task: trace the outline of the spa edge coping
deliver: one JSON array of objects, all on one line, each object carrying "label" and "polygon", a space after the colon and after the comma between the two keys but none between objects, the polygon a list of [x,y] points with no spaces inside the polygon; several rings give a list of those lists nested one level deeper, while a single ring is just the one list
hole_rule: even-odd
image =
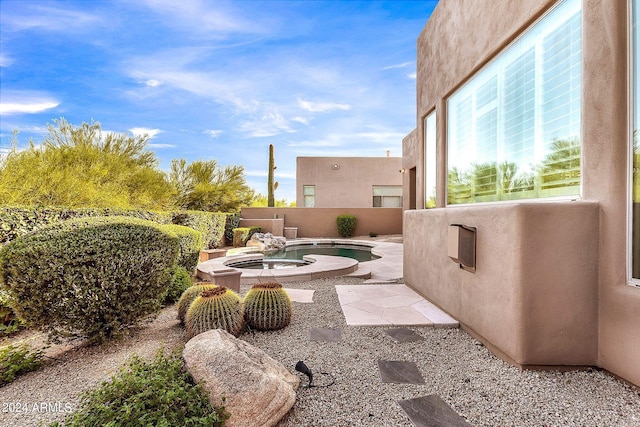
[{"label": "spa edge coping", "polygon": [[402,262],[402,244],[385,242],[358,240],[321,238],[315,239],[306,238],[287,241],[285,246],[311,246],[315,244],[345,244],[370,248],[373,255],[380,256],[376,260],[361,262],[347,257],[311,254],[303,257],[304,261],[310,261],[310,264],[292,268],[274,269],[251,269],[232,267],[226,263],[233,262],[260,260],[264,258],[263,253],[245,253],[217,258],[202,262],[197,265],[197,274],[200,279],[215,282],[214,277],[216,273],[232,270],[241,271],[241,284],[251,284],[269,281],[286,282],[303,281],[329,277],[336,277],[348,275],[365,278],[369,278],[371,274],[370,268],[375,266],[375,263],[391,261],[395,258],[399,258],[397,262]]}]

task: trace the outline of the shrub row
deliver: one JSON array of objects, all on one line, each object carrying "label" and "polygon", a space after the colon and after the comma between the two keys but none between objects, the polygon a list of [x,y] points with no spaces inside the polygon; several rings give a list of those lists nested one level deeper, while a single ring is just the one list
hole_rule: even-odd
[{"label": "shrub row", "polygon": [[174,224],[187,226],[199,231],[203,234],[203,248],[210,249],[225,246],[225,236],[230,243],[233,239],[233,228],[237,227],[239,220],[239,213],[215,213],[195,211],[163,212],[155,211],[112,209],[70,209],[54,207],[0,207],[0,244],[5,243],[33,231],[58,222],[74,218],[104,216],[124,216],[153,221],[162,224]]},{"label": "shrub row", "polygon": [[179,254],[180,238],[163,226],[151,221],[122,217],[94,217],[64,221],[16,239],[0,248],[0,287],[7,291],[10,304],[20,318],[49,334],[52,340],[65,336],[79,336],[89,338],[91,342],[98,342],[110,337],[135,324],[142,317],[159,309],[166,295]]},{"label": "shrub row", "polygon": [[193,271],[197,264],[199,259],[199,252],[203,246],[202,242],[203,238],[202,233],[192,228],[186,226],[171,224],[167,225],[161,225],[161,229],[167,232],[167,233],[176,235],[179,239],[179,254],[177,260],[177,265],[188,271]]}]

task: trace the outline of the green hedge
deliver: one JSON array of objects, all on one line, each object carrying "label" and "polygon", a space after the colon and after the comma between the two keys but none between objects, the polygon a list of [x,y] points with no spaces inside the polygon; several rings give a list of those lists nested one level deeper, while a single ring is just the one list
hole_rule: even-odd
[{"label": "green hedge", "polygon": [[233,247],[241,247],[246,246],[246,244],[253,234],[261,231],[261,227],[257,226],[250,227],[241,227],[233,229]]},{"label": "green hedge", "polygon": [[224,237],[227,245],[232,245],[234,240],[234,230],[239,226],[240,220],[240,213],[231,213],[226,216],[225,228]]},{"label": "green hedge", "polygon": [[225,245],[225,228],[226,218],[234,214],[220,213],[215,213],[196,211],[173,212],[172,223],[189,227],[199,231],[203,234],[204,249],[211,249],[221,247]]},{"label": "green hedge", "polygon": [[0,249],[0,286],[8,292],[12,306],[21,319],[45,332],[54,340],[63,336],[77,336],[89,338],[91,342],[98,342],[115,335],[138,322],[141,317],[154,312],[158,309],[167,290],[179,251],[179,239],[173,234],[169,234],[154,222],[124,217],[99,217],[95,218],[79,218],[62,222],[13,240]]},{"label": "green hedge", "polygon": [[112,216],[124,216],[153,221],[162,224],[176,224],[190,227],[202,233],[203,237],[203,249],[210,249],[225,246],[225,238],[232,243],[233,235],[232,229],[236,227],[239,220],[239,213],[217,213],[194,211],[167,212],[136,210],[110,209],[69,209],[54,207],[32,207],[18,206],[16,207],[0,207],[0,244],[8,242],[35,230],[69,219],[83,217]]},{"label": "green hedge", "polygon": [[168,233],[174,233],[179,239],[179,255],[177,261],[177,265],[182,267],[188,271],[193,271],[197,264],[199,259],[199,253],[202,247],[202,233],[190,227],[172,224],[159,226]]}]

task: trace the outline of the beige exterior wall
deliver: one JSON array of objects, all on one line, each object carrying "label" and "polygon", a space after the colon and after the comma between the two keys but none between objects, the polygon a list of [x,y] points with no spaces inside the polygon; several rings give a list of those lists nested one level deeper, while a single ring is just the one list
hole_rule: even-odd
[{"label": "beige exterior wall", "polygon": [[[420,208],[425,206],[424,185],[424,157],[422,153],[421,141],[418,136],[418,132],[415,128],[411,133],[404,138],[402,142],[403,152],[402,164],[403,172],[403,208],[406,210]],[[412,199],[414,202],[412,207]]]},{"label": "beige exterior wall", "polygon": [[303,208],[304,204],[303,185],[315,185],[315,208],[339,208],[343,207],[356,208],[368,208],[373,207],[373,199],[372,186],[377,185],[394,185],[401,186],[403,178],[401,173],[402,157],[298,157],[296,172],[296,206]]},{"label": "beige exterior wall", "polygon": [[242,221],[256,220],[277,217],[284,220],[284,227],[298,227],[297,237],[339,237],[336,220],[337,216],[343,214],[355,215],[357,222],[354,236],[365,236],[372,232],[382,235],[402,234],[402,218],[403,212],[402,208],[297,208],[242,208],[241,213]]},{"label": "beige exterior wall", "polygon": [[[499,355],[520,365],[597,365],[635,384],[640,386],[640,288],[627,285],[627,228],[629,123],[628,26],[626,1],[583,0],[582,143],[582,199],[574,201],[509,202],[446,207],[446,99],[557,2],[553,0],[484,0],[483,7],[477,7],[477,0],[441,0],[418,39],[416,129],[403,142],[403,167],[417,165],[420,170],[424,153],[423,118],[435,108],[437,112],[437,209],[406,211],[404,216],[405,278],[408,284],[455,317]],[[477,270],[475,274],[461,270],[446,256],[446,227],[454,222],[477,227]],[[416,193],[425,193],[421,176],[416,183]]]}]

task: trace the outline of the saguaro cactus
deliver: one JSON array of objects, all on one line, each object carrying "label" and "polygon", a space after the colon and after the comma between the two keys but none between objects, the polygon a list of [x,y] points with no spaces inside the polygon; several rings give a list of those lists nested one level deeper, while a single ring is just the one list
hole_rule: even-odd
[{"label": "saguaro cactus", "polygon": [[274,172],[276,168],[274,161],[274,148],[273,144],[269,144],[269,156],[268,179],[268,207],[275,207],[275,198],[274,193],[278,186],[278,182],[274,182]]}]

